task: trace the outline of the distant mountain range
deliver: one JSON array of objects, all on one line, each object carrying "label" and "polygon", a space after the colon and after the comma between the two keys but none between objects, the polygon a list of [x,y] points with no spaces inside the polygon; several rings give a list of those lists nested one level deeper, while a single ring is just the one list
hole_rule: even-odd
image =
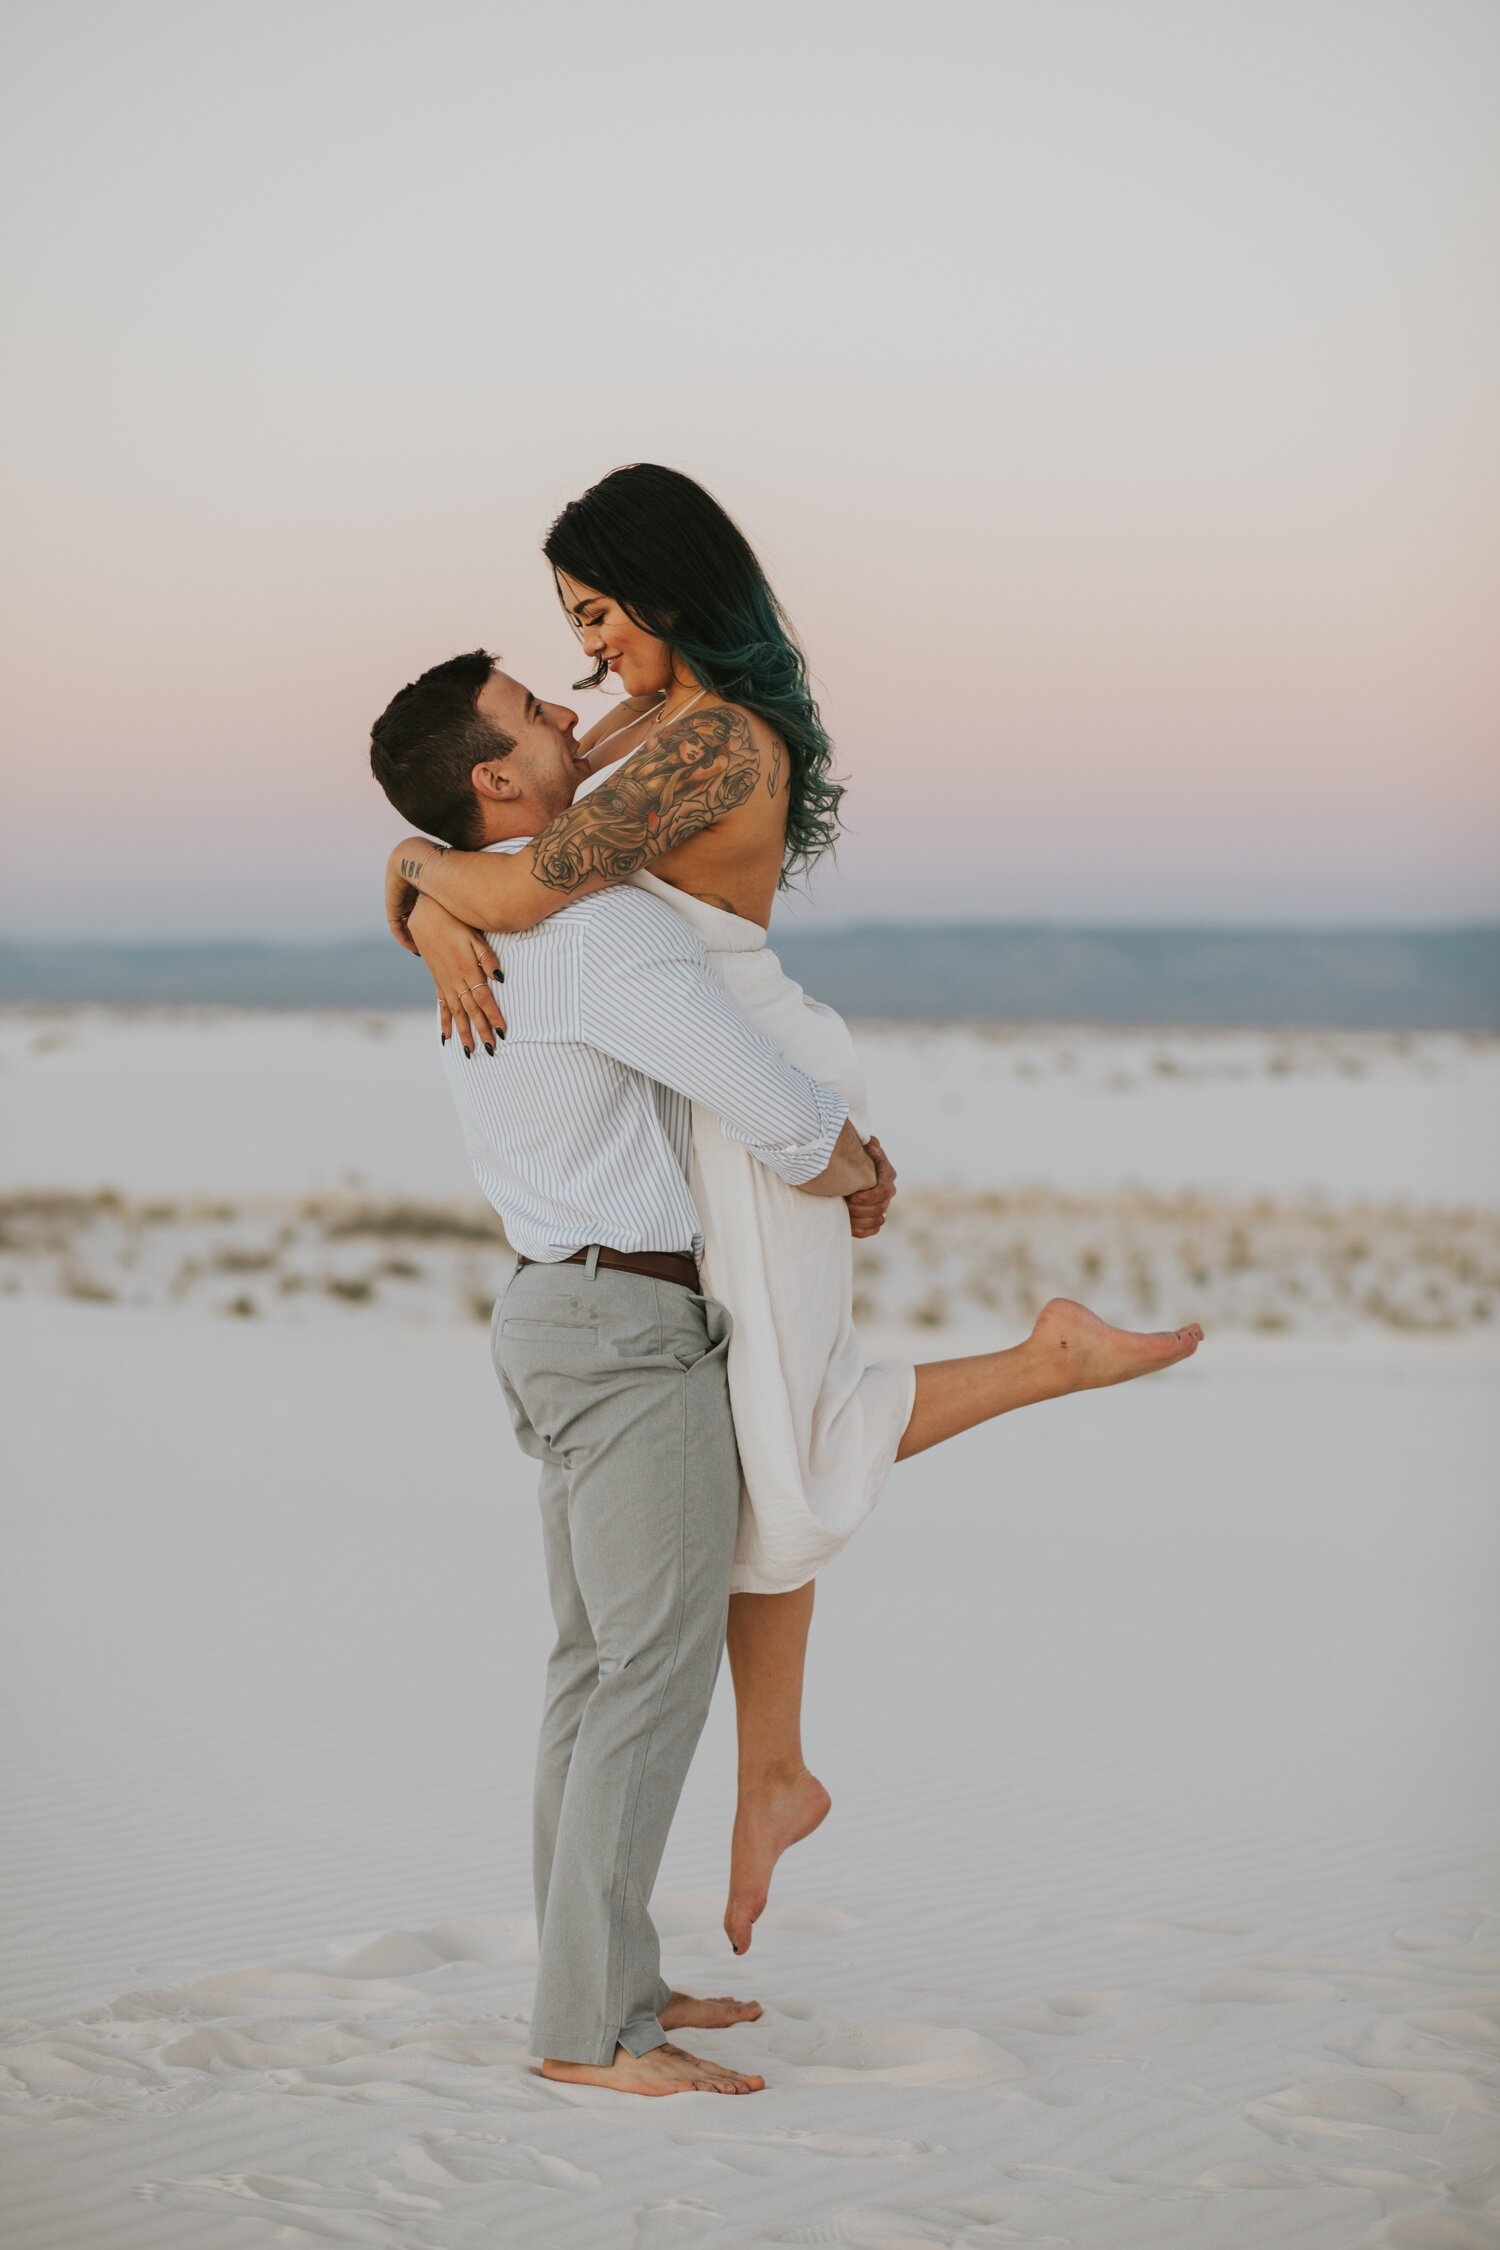
[{"label": "distant mountain range", "polygon": [[[774,941],[787,970],[817,996],[851,1017],[1010,1022],[1065,1021],[1151,1025],[1500,1030],[1500,924],[1434,929],[1160,928],[1001,924],[870,925],[833,930],[777,930]],[[428,986],[421,966],[383,938],[286,947],[248,942],[35,945],[0,941],[0,1002],[395,1008],[427,1005]]]}]

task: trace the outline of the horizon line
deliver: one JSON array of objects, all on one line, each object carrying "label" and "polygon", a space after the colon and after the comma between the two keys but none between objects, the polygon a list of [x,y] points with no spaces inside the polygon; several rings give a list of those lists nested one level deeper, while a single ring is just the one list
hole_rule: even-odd
[{"label": "horizon line", "polygon": [[[1135,935],[1297,936],[1302,937],[1500,935],[1499,914],[1428,921],[1344,920],[1326,923],[1297,919],[1269,921],[1180,919],[1164,920],[1045,918],[981,918],[970,915],[941,919],[852,919],[783,924],[776,935],[813,939],[892,931],[952,934],[961,931]],[[0,949],[78,951],[141,948],[184,950],[201,946],[236,947],[271,952],[339,949],[353,945],[395,944],[383,930],[364,929],[337,934],[286,938],[239,932],[211,932],[74,937],[28,936],[0,931]]]}]

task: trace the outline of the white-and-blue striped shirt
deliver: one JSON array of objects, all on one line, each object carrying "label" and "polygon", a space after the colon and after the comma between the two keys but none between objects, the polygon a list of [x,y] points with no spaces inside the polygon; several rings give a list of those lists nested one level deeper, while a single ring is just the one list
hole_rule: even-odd
[{"label": "white-and-blue striped shirt", "polygon": [[501,1217],[512,1246],[525,1257],[552,1263],[593,1242],[621,1249],[702,1253],[701,1226],[688,1184],[691,1102],[713,1109],[727,1134],[794,1187],[825,1170],[847,1111],[844,1100],[794,1068],[721,991],[699,938],[671,908],[642,889],[610,888],[575,902],[528,933],[489,936],[505,970],[500,996],[508,1027],[492,1058],[481,1046],[466,1060],[455,1037],[444,1050],[446,1070],[479,1184]]}]

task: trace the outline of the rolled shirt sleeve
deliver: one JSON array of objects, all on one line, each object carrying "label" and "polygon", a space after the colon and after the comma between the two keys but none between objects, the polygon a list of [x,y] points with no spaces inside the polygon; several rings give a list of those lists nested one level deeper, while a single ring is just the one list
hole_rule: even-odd
[{"label": "rolled shirt sleeve", "polygon": [[719,988],[700,940],[663,905],[651,919],[650,944],[619,949],[591,931],[578,993],[581,1034],[587,1043],[715,1112],[726,1134],[792,1187],[804,1185],[825,1171],[849,1109],[843,1098],[794,1067]]}]

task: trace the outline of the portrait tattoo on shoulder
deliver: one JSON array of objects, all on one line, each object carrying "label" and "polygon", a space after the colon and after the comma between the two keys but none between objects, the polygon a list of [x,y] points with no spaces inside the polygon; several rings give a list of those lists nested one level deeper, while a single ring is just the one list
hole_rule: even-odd
[{"label": "portrait tattoo on shoulder", "polygon": [[760,775],[760,755],[745,717],[726,708],[709,708],[667,727],[650,747],[624,763],[616,774],[544,829],[532,848],[535,879],[548,887],[571,893],[590,878],[618,881],[696,835],[751,797]]}]

